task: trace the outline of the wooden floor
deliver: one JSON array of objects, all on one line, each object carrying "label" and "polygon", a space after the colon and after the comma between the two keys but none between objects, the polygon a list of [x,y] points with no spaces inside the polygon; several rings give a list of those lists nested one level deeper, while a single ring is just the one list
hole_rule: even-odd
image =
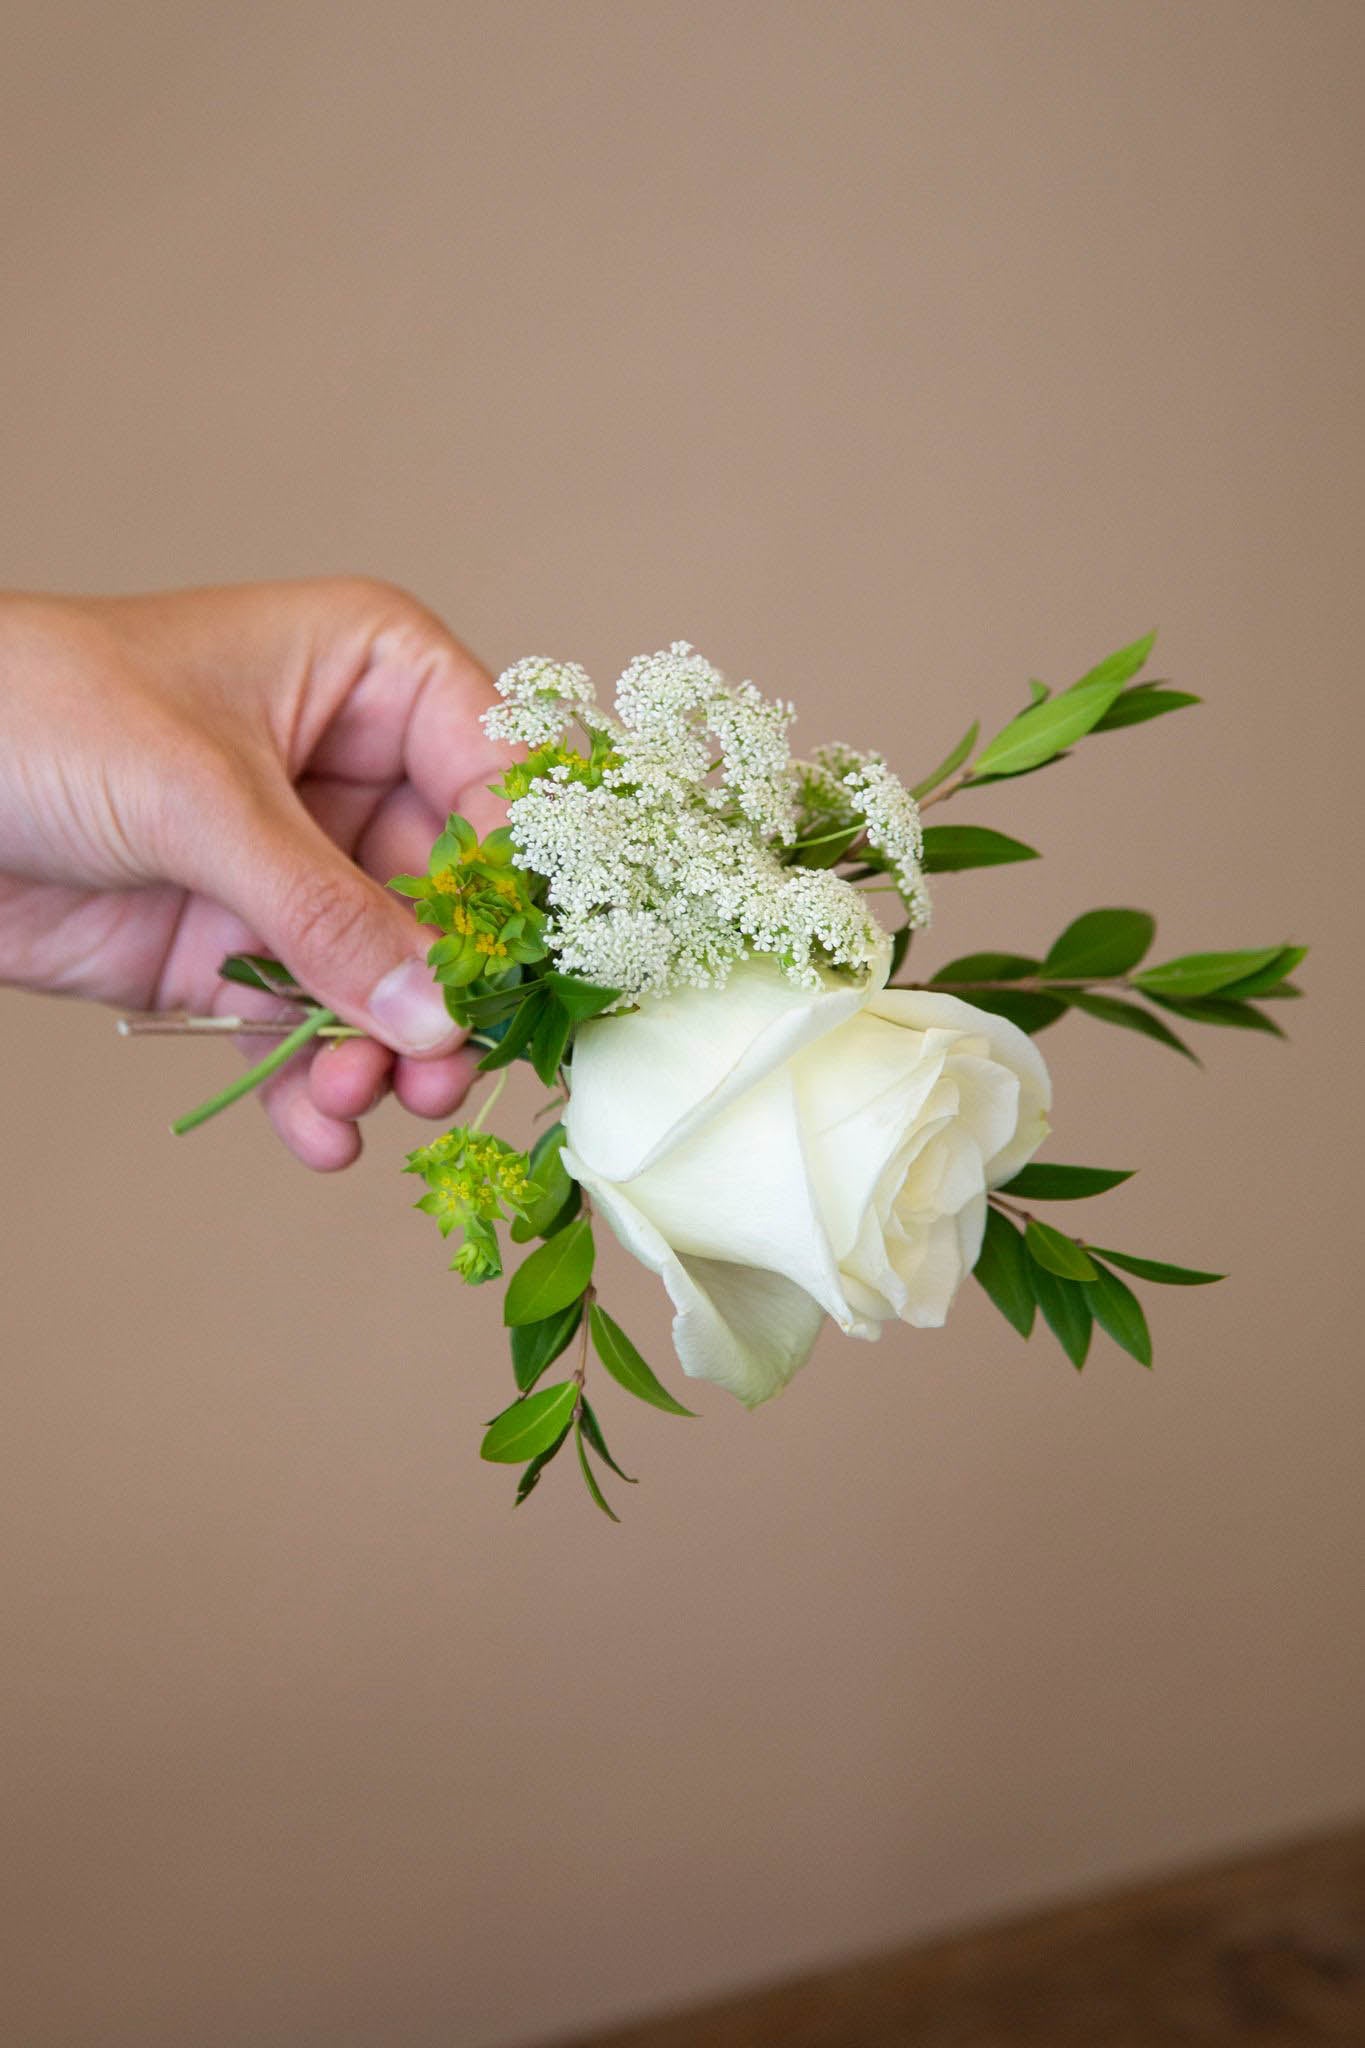
[{"label": "wooden floor", "polygon": [[707,2007],[581,2040],[574,2048],[933,2048],[1292,2048],[1324,2042],[1365,2045],[1365,1831],[1350,1832],[814,1976]]}]

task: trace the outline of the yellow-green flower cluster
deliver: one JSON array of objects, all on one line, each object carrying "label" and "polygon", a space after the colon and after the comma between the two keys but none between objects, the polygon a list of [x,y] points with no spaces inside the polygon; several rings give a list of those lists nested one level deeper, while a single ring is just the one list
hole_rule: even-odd
[{"label": "yellow-green flower cluster", "polygon": [[390,885],[415,901],[418,920],[436,926],[443,935],[431,947],[427,959],[447,992],[447,1003],[458,1016],[460,1001],[480,984],[500,985],[513,971],[544,957],[543,916],[530,894],[534,880],[518,867],[510,831],[502,826],[481,840],[466,820],[454,814],[433,848],[427,876],[398,876]]},{"label": "yellow-green flower cluster", "polygon": [[602,727],[591,731],[589,754],[557,741],[534,748],[525,759],[506,770],[495,791],[510,803],[524,797],[539,779],[547,778],[559,783],[575,783],[590,788],[598,788],[608,770],[620,767],[620,757],[611,744],[610,736]]},{"label": "yellow-green flower cluster", "polygon": [[428,1190],[415,1206],[435,1218],[443,1238],[460,1228],[464,1236],[452,1260],[452,1268],[473,1285],[500,1275],[503,1269],[495,1225],[509,1216],[523,1216],[542,1191],[531,1178],[529,1157],[495,1136],[459,1126],[409,1154],[404,1170],[421,1175]]}]

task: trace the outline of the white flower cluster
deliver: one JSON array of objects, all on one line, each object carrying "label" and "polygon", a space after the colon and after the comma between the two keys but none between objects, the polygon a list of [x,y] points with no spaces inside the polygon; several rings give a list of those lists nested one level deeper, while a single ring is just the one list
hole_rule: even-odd
[{"label": "white flower cluster", "polygon": [[865,820],[866,841],[883,859],[905,902],[911,927],[921,928],[929,922],[930,904],[920,864],[923,851],[923,839],[918,804],[880,756],[868,753],[858,766],[847,769],[840,778],[851,799],[853,810]]},{"label": "white flower cluster", "polygon": [[574,720],[588,714],[589,720],[596,706],[592,681],[578,663],[558,663],[542,657],[529,657],[518,661],[497,678],[495,686],[506,702],[484,714],[483,722],[488,735],[536,748],[559,740]]},{"label": "white flower cluster", "polygon": [[[488,732],[538,750],[529,788],[509,805],[512,835],[522,864],[546,878],[547,940],[562,969],[635,998],[685,985],[719,986],[736,960],[751,954],[773,955],[796,983],[815,989],[824,969],[866,974],[887,943],[864,895],[832,871],[786,864],[799,831],[798,806],[809,802],[808,771],[792,760],[787,738],[793,708],[766,698],[749,682],[733,687],[685,642],[632,661],[617,686],[615,717],[598,707],[583,669],[536,658],[516,663],[497,682],[504,702],[485,716]],[[849,754],[837,795],[842,811],[865,807],[870,842],[883,853],[912,906],[923,903],[916,806],[881,763]],[[575,719],[595,740],[592,763],[562,745]]]}]

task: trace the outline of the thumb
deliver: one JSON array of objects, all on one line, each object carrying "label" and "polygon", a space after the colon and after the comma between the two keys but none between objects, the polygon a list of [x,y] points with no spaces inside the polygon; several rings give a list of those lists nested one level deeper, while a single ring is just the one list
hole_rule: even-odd
[{"label": "thumb", "polygon": [[287,785],[244,806],[236,824],[214,834],[215,874],[200,885],[248,923],[309,994],[398,1053],[420,1056],[448,1051],[463,1037],[424,958],[428,943],[409,911],[340,851]]}]

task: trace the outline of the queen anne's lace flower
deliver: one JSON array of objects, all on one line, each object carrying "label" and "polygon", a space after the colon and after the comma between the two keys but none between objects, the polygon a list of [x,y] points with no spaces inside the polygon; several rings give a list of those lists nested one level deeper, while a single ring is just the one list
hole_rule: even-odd
[{"label": "queen anne's lace flower", "polygon": [[[583,669],[535,657],[518,663],[497,682],[504,703],[485,715],[489,733],[543,751],[509,782],[511,831],[521,864],[545,879],[546,941],[564,971],[622,991],[623,1002],[677,988],[721,986],[736,961],[754,954],[773,955],[797,985],[818,989],[829,970],[864,979],[887,943],[864,894],[829,869],[790,863],[819,786],[821,811],[865,818],[868,842],[886,859],[917,923],[928,913],[919,867],[918,813],[912,800],[879,759],[834,749],[814,765],[793,762],[787,739],[793,708],[764,697],[750,682],[732,686],[685,642],[632,661],[617,685],[615,717],[598,707]],[[560,744],[574,719],[597,737],[600,768],[586,775],[568,763]]]},{"label": "queen anne's lace flower", "polygon": [[484,723],[489,735],[536,748],[558,741],[574,720],[595,709],[593,684],[579,664],[555,662],[543,657],[529,657],[515,663],[498,677],[495,686],[506,702],[484,714]]}]

